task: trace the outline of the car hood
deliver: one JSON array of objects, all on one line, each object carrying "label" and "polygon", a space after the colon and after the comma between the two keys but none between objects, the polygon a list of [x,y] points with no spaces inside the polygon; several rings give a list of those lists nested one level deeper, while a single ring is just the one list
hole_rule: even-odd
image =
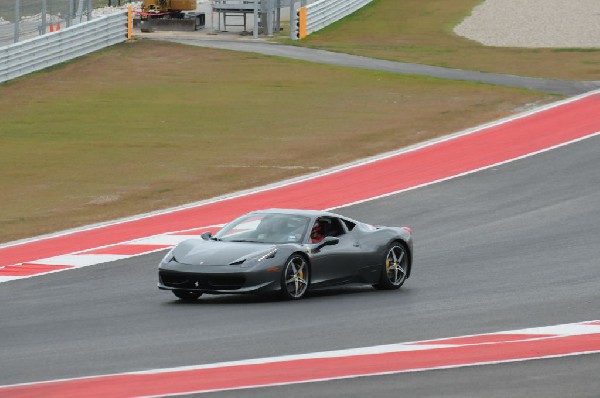
[{"label": "car hood", "polygon": [[208,241],[200,239],[191,239],[178,244],[172,253],[176,261],[182,264],[199,265],[221,265],[225,266],[238,261],[265,253],[276,247],[272,244],[237,242]]}]

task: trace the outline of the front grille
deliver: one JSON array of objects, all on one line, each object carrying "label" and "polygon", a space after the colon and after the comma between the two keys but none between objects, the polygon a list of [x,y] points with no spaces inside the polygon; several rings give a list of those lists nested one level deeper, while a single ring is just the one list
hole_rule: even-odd
[{"label": "front grille", "polygon": [[185,284],[189,282],[189,279],[183,274],[177,274],[164,272],[160,272],[160,277],[163,283],[168,286],[180,285]]},{"label": "front grille", "polygon": [[207,279],[208,284],[214,288],[232,290],[236,289],[240,289],[243,285],[246,279],[242,276],[220,276],[216,275],[218,276],[213,276]]},{"label": "front grille", "polygon": [[185,273],[166,271],[160,270],[159,275],[160,279],[165,286],[173,288],[184,289],[224,290],[236,290],[241,288],[245,282],[245,277],[237,275],[228,275],[198,274]]}]

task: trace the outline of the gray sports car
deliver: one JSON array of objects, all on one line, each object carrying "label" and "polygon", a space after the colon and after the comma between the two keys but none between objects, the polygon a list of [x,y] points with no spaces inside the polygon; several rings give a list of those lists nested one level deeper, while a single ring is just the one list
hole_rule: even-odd
[{"label": "gray sports car", "polygon": [[351,283],[371,284],[378,289],[398,289],[411,274],[413,243],[411,230],[406,227],[389,227],[368,225],[330,212],[301,210],[270,209],[248,213],[227,224],[213,236],[210,232],[203,233],[198,239],[190,239],[180,243],[167,254],[159,265],[159,289],[172,291],[175,296],[186,301],[198,299],[203,293],[220,294],[280,291],[284,298],[293,300],[302,298],[309,289]]}]

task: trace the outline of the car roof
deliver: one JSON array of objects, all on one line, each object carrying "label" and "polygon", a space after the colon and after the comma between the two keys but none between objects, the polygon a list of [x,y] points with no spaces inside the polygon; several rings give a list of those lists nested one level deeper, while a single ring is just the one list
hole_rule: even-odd
[{"label": "car roof", "polygon": [[272,214],[279,214],[300,215],[313,218],[324,216],[336,217],[348,220],[352,222],[358,223],[358,221],[330,212],[315,210],[293,209],[270,208],[270,209],[259,210],[253,211],[250,214],[260,213],[263,214],[267,213]]},{"label": "car roof", "polygon": [[253,211],[250,213],[259,213],[280,214],[301,215],[309,217],[329,216],[340,217],[344,218],[337,214],[332,213],[323,211],[313,210],[293,209],[289,209],[271,208],[269,209],[259,210]]}]

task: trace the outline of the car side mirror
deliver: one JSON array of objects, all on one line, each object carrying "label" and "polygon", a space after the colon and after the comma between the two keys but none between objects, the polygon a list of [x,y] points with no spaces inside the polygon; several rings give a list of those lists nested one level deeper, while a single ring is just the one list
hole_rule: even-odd
[{"label": "car side mirror", "polygon": [[339,242],[339,238],[330,236],[328,236],[324,238],[316,248],[316,250],[320,250],[322,247],[332,245],[337,245]]},{"label": "car side mirror", "polygon": [[212,233],[209,231],[203,233],[199,236],[204,240],[210,240],[211,236],[212,238]]}]

